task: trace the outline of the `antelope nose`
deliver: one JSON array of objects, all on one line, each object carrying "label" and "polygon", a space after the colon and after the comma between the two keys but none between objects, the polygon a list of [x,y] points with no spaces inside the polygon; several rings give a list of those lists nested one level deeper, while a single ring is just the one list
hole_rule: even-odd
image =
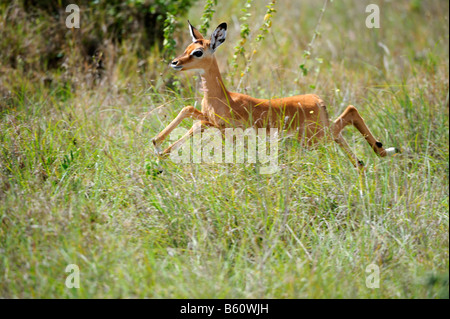
[{"label": "antelope nose", "polygon": [[172,66],[176,66],[179,62],[178,60],[173,60],[171,63]]}]

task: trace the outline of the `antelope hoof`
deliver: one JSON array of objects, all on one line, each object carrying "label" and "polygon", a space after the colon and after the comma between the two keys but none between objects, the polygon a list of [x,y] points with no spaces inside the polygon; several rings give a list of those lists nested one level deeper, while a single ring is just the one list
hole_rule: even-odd
[{"label": "antelope hoof", "polygon": [[393,156],[399,153],[401,153],[399,149],[395,147],[393,147],[385,149],[386,155],[387,156]]},{"label": "antelope hoof", "polygon": [[154,137],[152,140],[153,147],[155,152],[158,157],[162,157],[163,155],[163,153],[161,149],[157,143],[156,144],[156,140]]}]

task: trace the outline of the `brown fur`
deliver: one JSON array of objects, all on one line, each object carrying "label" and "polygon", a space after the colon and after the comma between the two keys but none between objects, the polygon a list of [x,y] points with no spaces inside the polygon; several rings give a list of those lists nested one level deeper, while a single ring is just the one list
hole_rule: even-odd
[{"label": "brown fur", "polygon": [[[300,95],[276,99],[259,99],[239,93],[229,92],[225,87],[214,55],[214,51],[210,48],[211,40],[206,40],[196,29],[191,26],[191,34],[195,41],[187,47],[184,53],[172,61],[172,68],[184,70],[200,69],[204,95],[201,112],[191,106],[185,107],[173,121],[159,134],[152,140],[157,151],[162,142],[183,119],[189,117],[199,120],[187,134],[167,148],[161,155],[169,154],[173,147],[183,142],[192,135],[195,130],[208,126],[214,126],[222,129],[228,127],[240,127],[271,128],[285,129],[290,133],[298,138],[305,138],[308,144],[312,144],[325,137],[325,129],[330,129],[334,140],[338,143],[349,156],[355,166],[362,167],[362,162],[357,159],[340,133],[344,127],[351,124],[356,127],[379,156],[387,156],[381,144],[373,136],[354,106],[349,106],[337,120],[330,124],[325,104],[319,96],[312,94]],[[199,58],[190,54],[197,50],[203,51],[203,56]]]}]

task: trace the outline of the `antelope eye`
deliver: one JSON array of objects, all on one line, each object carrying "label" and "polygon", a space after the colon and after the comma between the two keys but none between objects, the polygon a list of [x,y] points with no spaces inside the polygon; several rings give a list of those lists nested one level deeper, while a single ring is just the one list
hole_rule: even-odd
[{"label": "antelope eye", "polygon": [[203,52],[199,50],[197,51],[195,51],[191,54],[194,55],[196,57],[201,57],[203,54]]}]

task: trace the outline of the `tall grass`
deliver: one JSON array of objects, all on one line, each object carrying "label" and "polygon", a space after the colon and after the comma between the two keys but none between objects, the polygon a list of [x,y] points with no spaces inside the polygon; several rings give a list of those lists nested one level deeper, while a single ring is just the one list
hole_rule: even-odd
[{"label": "tall grass", "polygon": [[[278,174],[261,175],[253,164],[176,164],[169,160],[157,163],[149,141],[185,107],[201,99],[196,73],[171,75],[156,49],[150,50],[144,68],[127,40],[118,50],[115,64],[108,70],[109,80],[94,86],[83,84],[73,86],[60,74],[49,74],[54,80],[49,84],[24,69],[0,66],[0,297],[39,298],[352,298],[448,298],[449,240],[448,236],[449,152],[448,73],[448,1],[379,1],[382,16],[380,29],[365,28],[365,6],[373,1],[330,1],[316,37],[305,77],[298,77],[305,49],[311,41],[323,3],[315,1],[278,1],[270,29],[254,55],[252,49],[267,8],[256,2],[248,10],[249,32],[245,52],[254,56],[243,86],[237,87],[242,75],[237,71],[227,87],[264,98],[314,92],[326,99],[330,116],[335,119],[349,103],[357,106],[372,131],[385,145],[401,147],[404,153],[389,159],[378,159],[355,130],[346,129],[345,136],[354,151],[366,162],[366,176],[360,176],[342,152],[334,144],[325,144],[313,149],[302,149],[292,140],[281,140],[279,161],[283,168]],[[242,8],[246,1],[218,1],[210,24],[213,28],[224,20],[230,24],[227,40],[216,53],[224,75],[233,70],[233,54],[240,39]],[[80,289],[65,287],[67,264],[80,266]],[[366,287],[366,267],[372,263],[380,267],[380,289]],[[190,22],[199,26],[205,3],[200,1],[189,11]],[[190,39],[187,27],[176,35],[180,54]],[[237,59],[238,70],[245,71],[245,56]],[[4,12],[0,13],[0,25],[7,25]],[[187,128],[193,123],[188,120],[180,126]],[[162,166],[163,174],[154,173]]]}]

